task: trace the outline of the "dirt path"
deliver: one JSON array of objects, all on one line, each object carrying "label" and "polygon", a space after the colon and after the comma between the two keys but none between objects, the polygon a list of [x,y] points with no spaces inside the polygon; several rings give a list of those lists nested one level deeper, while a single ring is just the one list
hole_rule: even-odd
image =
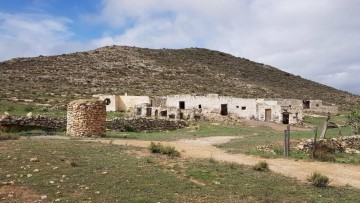
[{"label": "dirt path", "polygon": [[[253,156],[240,154],[230,154],[212,145],[229,142],[232,139],[240,138],[239,137],[225,136],[218,137],[208,137],[196,139],[185,139],[169,142],[161,142],[162,144],[173,146],[180,151],[183,157],[190,158],[212,158],[219,161],[233,162],[235,163],[247,165],[253,165],[262,160],[266,160],[269,166],[272,171],[287,176],[296,178],[301,181],[306,181],[307,177],[316,171],[328,176],[331,180],[331,185],[343,186],[348,185],[358,188],[360,188],[360,166],[340,164],[319,162],[315,162],[297,161],[289,159],[265,159]],[[124,145],[128,145],[142,147],[148,147],[151,141],[127,140],[113,140],[111,144]],[[109,143],[109,140],[93,140],[95,141],[99,141],[103,143]]]}]

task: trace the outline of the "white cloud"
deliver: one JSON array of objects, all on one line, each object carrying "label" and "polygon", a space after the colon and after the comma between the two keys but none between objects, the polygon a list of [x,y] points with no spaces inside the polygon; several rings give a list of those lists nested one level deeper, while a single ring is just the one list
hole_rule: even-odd
[{"label": "white cloud", "polygon": [[76,50],[84,50],[84,45],[78,42],[70,41],[72,33],[68,28],[68,24],[72,23],[72,21],[66,18],[49,16],[40,14],[18,13],[14,14],[4,13],[0,13],[0,60],[6,60],[14,57],[46,55],[58,54],[66,52],[70,52]]},{"label": "white cloud", "polygon": [[122,29],[118,34],[107,35],[92,42],[98,46],[113,44],[123,44],[154,48],[178,48],[196,46],[219,50],[277,67],[289,72],[332,86],[360,94],[360,82],[351,79],[353,74],[360,74],[359,69],[351,70],[350,67],[359,66],[360,62],[356,54],[360,52],[360,20],[357,16],[360,8],[360,2],[355,0],[340,1],[332,0],[304,0],[300,1],[286,0],[225,0],[221,1],[197,0],[181,0],[177,1],[159,0],[134,1],[129,0],[103,0],[103,9],[99,17],[113,28]]}]

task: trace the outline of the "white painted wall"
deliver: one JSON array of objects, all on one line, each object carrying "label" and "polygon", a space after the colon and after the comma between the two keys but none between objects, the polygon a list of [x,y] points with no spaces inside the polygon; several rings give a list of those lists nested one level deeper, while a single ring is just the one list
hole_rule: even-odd
[{"label": "white painted wall", "polygon": [[[227,104],[228,112],[230,114],[235,114],[240,117],[247,118],[256,117],[256,109],[257,99],[246,99],[229,97],[219,96],[213,94],[211,95],[200,96],[184,95],[177,95],[167,96],[166,103],[167,107],[175,108],[179,108],[179,102],[184,100],[185,104],[185,110],[196,109],[200,109],[198,105],[201,105],[201,109],[203,113],[216,113],[220,114],[222,104]],[[245,106],[245,109],[241,108]],[[260,98],[260,102],[262,101]]]},{"label": "white painted wall", "polygon": [[114,95],[98,95],[98,98],[103,101],[108,98],[109,100],[110,98],[110,104],[108,105],[106,105],[106,111],[117,111],[118,109],[119,104],[119,100],[118,96]]},{"label": "white painted wall", "polygon": [[129,96],[125,95],[123,96],[119,96],[120,100],[120,102],[119,109],[117,110],[126,111],[131,110],[136,106],[144,104],[149,104],[150,102],[150,98],[147,96]]}]

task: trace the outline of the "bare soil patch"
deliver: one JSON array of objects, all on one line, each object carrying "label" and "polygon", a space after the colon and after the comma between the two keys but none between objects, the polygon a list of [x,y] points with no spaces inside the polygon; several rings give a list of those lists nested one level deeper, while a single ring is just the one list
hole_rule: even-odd
[{"label": "bare soil patch", "polygon": [[[38,200],[40,200],[41,195],[40,195],[33,191],[27,188],[22,186],[7,185],[5,186],[0,186],[0,202],[35,202]],[[41,201],[44,202],[48,202],[46,201]]]},{"label": "bare soil patch", "polygon": [[[221,136],[217,137],[208,137],[196,139],[185,139],[169,142],[159,142],[165,145],[169,145],[174,146],[177,150],[181,151],[181,156],[187,158],[210,158],[218,161],[231,162],[247,165],[254,165],[260,161],[266,161],[269,165],[271,171],[282,174],[283,175],[296,178],[301,181],[306,182],[308,177],[315,172],[319,172],[329,177],[331,181],[330,185],[343,186],[348,186],[350,185],[357,188],[360,188],[360,166],[344,164],[304,161],[299,161],[287,159],[266,159],[244,154],[231,154],[227,153],[223,150],[212,145],[228,142],[232,139],[240,138],[239,137],[229,136]],[[125,145],[129,145],[141,147],[147,147],[150,145],[150,141],[129,140],[113,140],[111,144]],[[103,143],[109,143],[109,140],[96,140]]]}]

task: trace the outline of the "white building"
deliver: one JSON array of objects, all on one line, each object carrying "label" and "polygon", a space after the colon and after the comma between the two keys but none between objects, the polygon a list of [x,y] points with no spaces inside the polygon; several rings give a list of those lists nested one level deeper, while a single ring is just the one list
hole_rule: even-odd
[{"label": "white building", "polygon": [[127,94],[123,95],[119,95],[121,96],[115,95],[94,95],[92,96],[98,98],[101,100],[105,101],[107,105],[106,106],[106,111],[128,111],[132,112],[135,106],[143,104],[149,104],[150,100],[148,96],[129,96]]},{"label": "white building", "polygon": [[286,99],[252,99],[238,98],[226,96],[220,96],[216,94],[196,95],[180,95],[158,96],[151,97],[145,96],[129,96],[126,94],[121,96],[113,95],[93,95],[107,103],[106,111],[122,111],[133,112],[135,116],[158,117],[184,119],[197,119],[197,117],[202,116],[210,118],[215,116],[226,117],[226,116],[247,119],[288,124],[293,124],[302,122],[303,116],[303,109],[314,112],[328,113],[327,112],[333,113],[338,111],[337,106],[327,106],[323,105],[321,100],[308,100]]}]

